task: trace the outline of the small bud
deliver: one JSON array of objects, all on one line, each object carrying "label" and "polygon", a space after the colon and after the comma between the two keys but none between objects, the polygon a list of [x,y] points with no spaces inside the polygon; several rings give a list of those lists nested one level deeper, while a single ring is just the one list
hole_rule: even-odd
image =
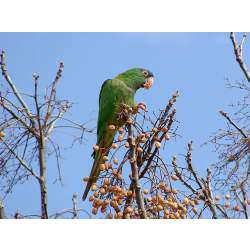
[{"label": "small bud", "polygon": [[112,144],[112,149],[115,149],[119,146],[115,143]]}]

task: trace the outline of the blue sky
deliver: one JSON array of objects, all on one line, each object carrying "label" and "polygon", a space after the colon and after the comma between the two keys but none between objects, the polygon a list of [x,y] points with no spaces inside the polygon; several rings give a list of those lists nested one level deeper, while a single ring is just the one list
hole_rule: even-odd
[{"label": "blue sky", "polygon": [[[155,85],[148,91],[139,91],[135,98],[139,102],[144,101],[150,110],[157,110],[165,105],[168,99],[174,91],[179,90],[181,94],[176,105],[177,109],[177,117],[180,122],[179,134],[182,136],[169,151],[169,156],[185,153],[187,143],[190,139],[194,141],[194,165],[202,172],[217,159],[210,146],[200,147],[214,131],[225,126],[225,122],[217,112],[222,109],[229,110],[227,105],[235,101],[239,98],[240,93],[226,88],[226,78],[233,80],[242,80],[243,76],[235,61],[228,33],[0,33],[0,48],[6,50],[8,69],[16,85],[24,92],[32,91],[32,74],[37,71],[40,75],[40,81],[43,88],[53,80],[59,61],[63,61],[65,65],[65,70],[58,89],[58,97],[71,100],[75,103],[69,116],[74,120],[84,122],[94,119],[88,126],[94,127],[97,118],[99,89],[104,80],[113,77],[129,68],[136,67],[142,67],[150,69],[155,74]],[[88,210],[90,208],[80,200],[83,190],[82,178],[89,174],[92,162],[90,155],[95,141],[95,135],[86,135],[87,142],[83,145],[75,145],[73,149],[63,150],[64,158],[62,162],[63,186],[57,183],[53,184],[55,177],[54,161],[49,162],[48,176],[49,210],[50,214],[67,207],[71,207],[71,199],[73,192],[78,195],[78,207],[82,207]],[[30,182],[17,186],[12,194],[5,199],[6,212],[11,215],[18,207],[23,214],[39,213],[39,191],[36,183]],[[62,143],[68,140],[66,135],[59,134],[54,136]],[[249,54],[249,47],[246,43],[245,54]]]}]

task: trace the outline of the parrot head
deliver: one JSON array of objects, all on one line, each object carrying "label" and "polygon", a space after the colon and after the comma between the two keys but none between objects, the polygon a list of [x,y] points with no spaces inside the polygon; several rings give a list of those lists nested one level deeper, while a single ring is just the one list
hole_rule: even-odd
[{"label": "parrot head", "polygon": [[117,78],[119,78],[123,80],[129,87],[136,91],[137,90],[141,88],[148,89],[153,85],[154,77],[154,76],[149,70],[142,68],[134,68],[130,69],[117,76]]}]

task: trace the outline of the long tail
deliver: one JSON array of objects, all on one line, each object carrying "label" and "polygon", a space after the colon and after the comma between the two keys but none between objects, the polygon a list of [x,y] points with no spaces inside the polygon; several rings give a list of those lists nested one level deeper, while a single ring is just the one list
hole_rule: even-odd
[{"label": "long tail", "polygon": [[[92,185],[92,184],[96,182],[99,176],[100,172],[100,164],[103,163],[104,163],[103,158],[103,156],[108,155],[111,146],[114,138],[115,133],[110,136],[110,134],[104,139],[107,139],[102,141],[106,143],[101,143],[100,148],[100,150],[94,154],[94,158],[95,157],[91,172],[89,178],[88,182],[83,195],[82,199],[85,200]],[[101,150],[101,148],[105,148],[105,150]]]},{"label": "long tail", "polygon": [[103,157],[105,154],[100,151],[98,151],[95,157],[95,159],[92,168],[87,185],[84,192],[82,199],[85,200],[92,185],[92,184],[96,182],[98,177],[100,173],[100,165],[103,161]]}]

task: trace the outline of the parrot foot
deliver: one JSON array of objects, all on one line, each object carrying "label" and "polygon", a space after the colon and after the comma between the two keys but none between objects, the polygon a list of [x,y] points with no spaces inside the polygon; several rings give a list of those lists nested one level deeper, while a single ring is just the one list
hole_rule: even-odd
[{"label": "parrot foot", "polygon": [[133,108],[133,112],[134,114],[138,113],[139,109],[141,109],[145,111],[146,112],[148,112],[146,105],[144,103],[140,103],[138,104]]}]

